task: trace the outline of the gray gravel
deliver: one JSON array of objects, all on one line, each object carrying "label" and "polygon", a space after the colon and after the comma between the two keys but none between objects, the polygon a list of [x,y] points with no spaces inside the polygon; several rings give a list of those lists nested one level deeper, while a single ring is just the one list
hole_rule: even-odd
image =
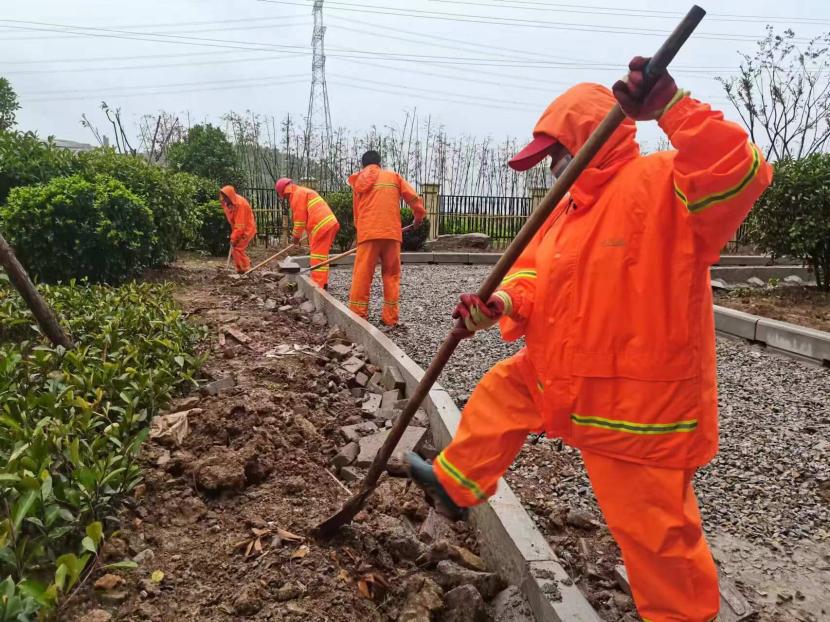
[{"label": "gray gravel", "polygon": [[[830,499],[822,498],[819,485],[830,480],[830,371],[762,351],[739,341],[718,339],[721,439],[721,450],[716,459],[698,474],[696,487],[707,532],[739,539],[786,556],[807,544],[825,558],[825,566],[830,566]],[[421,366],[427,365],[452,324],[449,316],[461,292],[474,291],[489,271],[487,266],[410,266],[404,266],[402,285],[401,318],[405,325],[389,335]],[[495,329],[462,343],[440,380],[461,406],[479,379],[496,362],[513,354],[521,345],[503,343]],[[595,503],[576,451],[565,447],[559,455],[571,463],[560,478],[539,477],[533,493],[540,502],[545,499],[596,512]],[[513,469],[532,479],[536,471],[544,472],[538,461],[524,460],[541,446],[557,447],[556,441],[545,440],[537,446],[526,445]],[[332,294],[346,300],[350,270],[332,270]],[[381,280],[377,274],[373,290],[372,320],[377,322]]]}]

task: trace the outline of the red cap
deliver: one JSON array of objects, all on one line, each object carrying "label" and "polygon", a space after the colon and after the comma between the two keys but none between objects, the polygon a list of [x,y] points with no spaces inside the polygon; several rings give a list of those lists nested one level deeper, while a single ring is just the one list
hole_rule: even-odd
[{"label": "red cap", "polygon": [[287,186],[293,183],[292,179],[283,177],[279,179],[275,184],[275,190],[278,196],[283,197],[285,189]]},{"label": "red cap", "polygon": [[549,135],[540,133],[536,135],[530,143],[523,148],[520,152],[510,159],[508,163],[511,168],[517,171],[527,171],[546,158],[550,150],[554,145],[559,144],[557,140]]}]

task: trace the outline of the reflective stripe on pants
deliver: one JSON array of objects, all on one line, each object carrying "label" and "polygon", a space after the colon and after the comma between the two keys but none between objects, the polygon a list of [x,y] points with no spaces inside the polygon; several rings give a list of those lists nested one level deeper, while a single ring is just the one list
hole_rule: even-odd
[{"label": "reflective stripe on pants", "polygon": [[[582,455],[596,497],[610,529],[621,549],[640,616],[652,622],[709,622],[718,614],[719,594],[716,569],[702,531],[700,515],[691,482],[694,470],[668,469],[620,460],[583,450]],[[542,393],[526,351],[522,350],[517,355],[499,363],[487,373],[473,392],[465,408],[455,437],[434,462],[437,478],[457,504],[471,507],[495,493],[497,483],[520,451],[529,433],[543,431],[545,423],[540,413]]]},{"label": "reflective stripe on pants", "polygon": [[[333,224],[312,236],[310,243],[310,259],[309,264],[311,267],[328,260],[330,251],[340,227],[338,223],[334,222]],[[313,282],[317,285],[322,288],[326,286],[328,282],[329,272],[329,267],[327,266],[318,270],[311,270],[310,274]]]}]

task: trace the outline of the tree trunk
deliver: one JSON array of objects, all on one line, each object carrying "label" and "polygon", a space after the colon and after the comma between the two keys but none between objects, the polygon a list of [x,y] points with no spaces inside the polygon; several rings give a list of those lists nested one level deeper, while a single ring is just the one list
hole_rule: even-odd
[{"label": "tree trunk", "polygon": [[53,312],[40,295],[4,237],[0,233],[0,263],[5,269],[13,285],[23,298],[35,317],[40,327],[53,344],[62,346],[68,349],[73,348],[73,343],[60,326]]}]

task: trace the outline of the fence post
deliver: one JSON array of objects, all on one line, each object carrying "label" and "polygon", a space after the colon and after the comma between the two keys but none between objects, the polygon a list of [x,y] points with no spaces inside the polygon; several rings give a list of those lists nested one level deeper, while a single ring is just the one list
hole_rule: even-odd
[{"label": "fence post", "polygon": [[531,211],[535,210],[541,202],[549,189],[546,187],[532,187],[529,189],[529,193],[531,201]]},{"label": "fence post", "polygon": [[439,227],[439,203],[440,185],[433,183],[423,183],[421,187],[426,213],[430,223],[429,239],[433,240],[438,237]]}]

